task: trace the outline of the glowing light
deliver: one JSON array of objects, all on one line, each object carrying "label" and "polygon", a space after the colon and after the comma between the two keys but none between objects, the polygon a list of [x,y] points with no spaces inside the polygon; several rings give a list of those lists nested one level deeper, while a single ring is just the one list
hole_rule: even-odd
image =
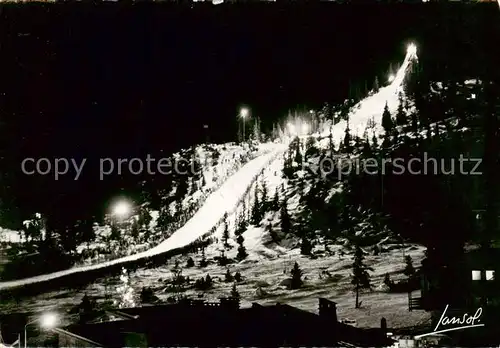
[{"label": "glowing light", "polygon": [[296,134],[296,130],[295,127],[292,123],[288,123],[287,126],[289,131],[291,135],[295,135]]},{"label": "glowing light", "polygon": [[302,126],[302,132],[303,134],[307,134],[308,133],[310,128],[309,124],[305,123]]},{"label": "glowing light", "polygon": [[242,108],[240,111],[240,116],[243,118],[247,118],[249,114],[249,109],[247,108]]},{"label": "glowing light", "polygon": [[407,54],[414,55],[416,55],[417,51],[417,49],[416,45],[412,43],[413,44],[409,44],[407,48]]},{"label": "glowing light", "polygon": [[58,319],[57,315],[53,313],[45,313],[40,319],[40,325],[44,328],[48,329],[53,328],[57,325]]},{"label": "glowing light", "polygon": [[117,203],[116,203],[112,210],[113,214],[114,215],[120,217],[124,217],[131,213],[132,209],[131,205],[127,202],[125,201],[121,201]]},{"label": "glowing light", "polygon": [[395,76],[391,74],[388,78],[388,82],[392,82],[395,78]]}]

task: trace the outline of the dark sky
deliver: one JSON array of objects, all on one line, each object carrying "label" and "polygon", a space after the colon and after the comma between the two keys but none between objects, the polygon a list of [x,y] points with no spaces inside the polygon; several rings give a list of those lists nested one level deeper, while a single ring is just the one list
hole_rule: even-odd
[{"label": "dark sky", "polygon": [[[0,30],[0,119],[3,129],[2,151],[8,154],[9,171],[26,156],[67,156],[71,157],[142,156],[160,149],[170,151],[202,141],[202,124],[210,124],[212,139],[220,142],[233,140],[236,132],[236,112],[242,103],[249,105],[253,114],[271,122],[297,105],[318,106],[325,101],[339,101],[348,96],[349,82],[371,85],[376,74],[384,80],[389,63],[396,64],[404,57],[406,42],[417,41],[424,65],[439,72],[436,67],[449,61],[453,51],[472,58],[479,47],[493,48],[499,41],[492,39],[491,23],[465,8],[452,11],[421,5],[396,6],[337,6],[327,3],[320,6],[280,8],[276,6],[221,6],[190,9],[146,4],[131,6],[108,4],[95,8],[91,6],[52,6],[2,7]],[[85,178],[77,183],[45,183],[46,191],[38,196],[45,196],[52,192],[69,192],[83,202],[98,202],[124,184],[116,182],[97,183],[94,178]],[[21,186],[40,185],[39,179],[22,177],[15,169]],[[494,5],[474,10],[487,13],[499,10]],[[29,194],[25,192],[22,199],[29,200]]]}]

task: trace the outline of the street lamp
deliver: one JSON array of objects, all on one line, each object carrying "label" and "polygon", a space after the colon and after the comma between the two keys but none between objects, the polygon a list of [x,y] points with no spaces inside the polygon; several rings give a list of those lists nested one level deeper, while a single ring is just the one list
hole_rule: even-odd
[{"label": "street lamp", "polygon": [[51,329],[56,327],[58,322],[58,318],[56,314],[54,313],[46,313],[41,316],[25,324],[24,329],[24,347],[27,348],[27,327],[30,325],[38,322],[40,326],[41,327],[45,329]]},{"label": "street lamp", "polygon": [[240,109],[240,111],[239,115],[242,120],[243,126],[243,141],[247,140],[246,139],[245,134],[245,124],[247,117],[248,119],[249,113],[249,109],[245,107],[244,107]]},{"label": "street lamp", "polygon": [[119,201],[113,206],[112,210],[112,214],[117,217],[119,218],[123,218],[127,216],[132,210],[130,203],[126,201]]}]

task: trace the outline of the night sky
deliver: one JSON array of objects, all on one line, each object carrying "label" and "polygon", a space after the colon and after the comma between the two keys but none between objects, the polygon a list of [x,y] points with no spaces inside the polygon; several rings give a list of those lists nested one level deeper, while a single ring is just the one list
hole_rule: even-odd
[{"label": "night sky", "polygon": [[[204,141],[202,124],[209,124],[211,139],[217,142],[233,141],[237,133],[236,115],[241,104],[249,105],[253,114],[269,124],[297,106],[320,107],[325,101],[339,102],[348,96],[349,82],[371,87],[375,74],[383,81],[390,63],[396,64],[403,59],[408,41],[417,41],[423,67],[436,70],[436,77],[455,51],[472,61],[486,52],[492,52],[498,40],[493,39],[492,24],[483,18],[494,18],[497,13],[481,18],[466,7],[451,13],[437,7],[417,5],[365,6],[340,6],[327,3],[320,6],[286,8],[271,5],[202,7],[194,9],[146,4],[131,6],[109,4],[98,6],[52,6],[2,7],[0,28],[0,125],[2,150],[10,173],[15,173],[17,185],[24,188],[18,198],[28,206],[44,206],[46,201],[65,194],[58,202],[77,201],[82,207],[100,206],[103,200],[133,182],[114,181],[100,182],[94,173],[76,182],[52,182],[47,178],[28,178],[19,173],[20,161],[26,157],[63,156],[94,159],[110,156],[144,157],[161,149],[169,152]],[[486,13],[498,11],[497,3],[473,10]]]}]

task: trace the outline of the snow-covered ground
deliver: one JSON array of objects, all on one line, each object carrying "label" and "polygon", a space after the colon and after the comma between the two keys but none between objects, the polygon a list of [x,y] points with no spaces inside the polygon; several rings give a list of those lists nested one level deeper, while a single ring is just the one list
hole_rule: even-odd
[{"label": "snow-covered ground", "polygon": [[[263,253],[266,249],[259,241],[263,231],[251,228],[246,233],[246,245],[252,255],[248,260],[221,268],[207,254],[207,258],[210,262],[206,268],[185,268],[187,256],[169,260],[167,264],[155,269],[141,269],[132,273],[129,280],[135,303],[140,304],[139,295],[142,287],[151,287],[159,298],[165,301],[176,294],[168,291],[168,282],[173,276],[172,270],[177,259],[180,263],[184,275],[193,280],[210,274],[214,282],[213,288],[203,293],[203,299],[215,302],[220,297],[229,296],[233,282],[226,282],[224,276],[228,268],[233,275],[239,271],[243,279],[237,285],[242,307],[248,307],[254,302],[265,305],[280,302],[314,313],[318,312],[317,302],[319,297],[327,298],[337,303],[338,320],[346,319],[355,320],[357,327],[380,327],[380,318],[385,317],[389,328],[407,327],[429,323],[430,314],[423,311],[408,312],[408,295],[404,293],[388,293],[382,284],[385,273],[389,273],[393,280],[403,279],[402,271],[404,267],[404,255],[410,255],[417,266],[423,257],[424,247],[407,244],[405,250],[395,245],[386,245],[388,250],[376,256],[366,255],[366,263],[375,269],[371,274],[373,290],[360,293],[361,309],[355,309],[355,296],[350,280],[352,256],[347,254],[341,256],[339,251],[342,247],[331,248],[332,255],[313,259],[300,255],[299,250],[269,249],[269,253]],[[115,277],[104,281],[97,282],[77,291],[64,289],[10,303],[4,302],[1,306],[3,312],[15,311],[20,309],[41,311],[47,310],[63,312],[80,303],[84,294],[101,299],[109,292],[114,300],[117,296],[117,290],[121,285],[120,279]],[[294,262],[298,263],[304,274],[305,287],[295,290],[288,290],[285,285]],[[189,289],[181,294],[196,297],[202,292]],[[200,259],[200,255],[194,257],[196,265]]]},{"label": "snow-covered ground", "polygon": [[3,228],[0,227],[0,242],[9,243],[19,243],[21,240],[21,236],[19,232]]}]

